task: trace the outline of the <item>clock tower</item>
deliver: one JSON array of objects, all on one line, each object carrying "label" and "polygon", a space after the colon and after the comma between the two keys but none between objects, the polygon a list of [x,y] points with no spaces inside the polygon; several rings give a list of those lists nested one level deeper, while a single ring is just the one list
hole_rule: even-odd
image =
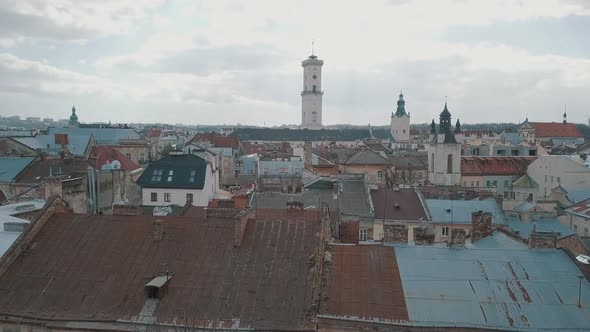
[{"label": "clock tower", "polygon": [[319,60],[317,56],[312,53],[312,55],[302,62],[304,76],[303,79],[303,91],[301,92],[302,100],[302,128],[313,129],[322,129],[322,100],[323,92],[321,89],[321,68],[323,65],[323,60]]}]

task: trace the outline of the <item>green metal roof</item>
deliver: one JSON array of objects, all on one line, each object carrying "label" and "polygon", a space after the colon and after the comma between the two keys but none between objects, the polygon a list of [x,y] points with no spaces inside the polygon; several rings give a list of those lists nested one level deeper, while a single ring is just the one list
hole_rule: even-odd
[{"label": "green metal roof", "polygon": [[[255,140],[264,141],[325,141],[329,142],[336,141],[359,141],[371,136],[369,129],[322,129],[318,130],[298,129],[276,128],[238,128],[230,135],[244,141],[251,141]],[[373,137],[381,139],[393,141],[393,137],[388,129],[371,129]]]},{"label": "green metal roof", "polygon": [[532,188],[536,188],[539,186],[538,185],[531,177],[526,174],[513,182],[513,186],[517,187]]}]

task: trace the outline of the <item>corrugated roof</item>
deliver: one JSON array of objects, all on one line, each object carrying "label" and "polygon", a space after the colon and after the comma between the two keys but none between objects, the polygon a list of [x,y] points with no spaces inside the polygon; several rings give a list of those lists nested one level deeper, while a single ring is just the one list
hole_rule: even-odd
[{"label": "corrugated roof", "polygon": [[518,156],[504,157],[495,156],[493,157],[461,157],[461,175],[477,176],[500,175],[512,175],[519,176],[525,173],[529,164],[533,162],[537,157],[516,157]]},{"label": "corrugated roof", "polygon": [[488,198],[483,200],[448,200],[426,199],[425,201],[433,223],[442,223],[446,224],[451,222],[459,224],[470,224],[472,219],[472,213],[475,212],[480,211],[492,213],[492,222],[495,224],[505,224],[505,218],[501,208],[493,198]]},{"label": "corrugated roof", "polygon": [[170,155],[157,161],[151,163],[147,169],[142,174],[136,182],[140,186],[146,188],[172,188],[195,189],[203,189],[207,170],[207,163],[204,159],[192,154],[184,154],[180,155]]},{"label": "corrugated roof", "polygon": [[590,285],[587,280],[582,280],[582,309],[577,307],[579,275],[580,271],[564,251],[551,249],[505,249],[494,246],[490,248],[460,248],[403,246],[394,247],[400,273],[410,321],[417,325],[432,326],[479,327],[515,330],[566,329],[587,329],[590,325]]},{"label": "corrugated roof", "polygon": [[0,181],[7,182],[11,181],[31,163],[36,157],[0,157]]},{"label": "corrugated roof", "polygon": [[[15,140],[33,149],[42,151],[54,155],[58,155],[61,151],[61,145],[55,143],[55,135],[38,135],[33,137],[14,137]],[[77,156],[84,156],[91,143],[92,135],[68,135],[68,143],[66,146],[70,153]]]},{"label": "corrugated roof", "polygon": [[120,140],[131,139],[140,139],[141,137],[133,128],[101,128],[97,127],[85,128],[80,128],[72,127],[70,128],[48,128],[48,135],[53,135],[57,133],[61,134],[76,135],[94,135],[97,145],[118,145]]}]

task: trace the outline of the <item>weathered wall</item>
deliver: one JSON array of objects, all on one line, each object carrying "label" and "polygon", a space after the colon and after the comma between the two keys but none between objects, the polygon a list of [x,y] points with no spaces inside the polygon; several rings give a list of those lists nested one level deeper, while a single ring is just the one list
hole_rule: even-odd
[{"label": "weathered wall", "polygon": [[340,222],[339,227],[339,231],[340,241],[344,243],[350,243],[359,244],[359,221],[350,220],[348,221]]},{"label": "weathered wall", "polygon": [[408,243],[408,227],[404,225],[390,224],[384,224],[383,228],[384,230],[383,243]]},{"label": "weathered wall", "polygon": [[489,236],[492,234],[492,215],[487,212],[478,211],[472,213],[471,232],[471,241],[474,242]]}]

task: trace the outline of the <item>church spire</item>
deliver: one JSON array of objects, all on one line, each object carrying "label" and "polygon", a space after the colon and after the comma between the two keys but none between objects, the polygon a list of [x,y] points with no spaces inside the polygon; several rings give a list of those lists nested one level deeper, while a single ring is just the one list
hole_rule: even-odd
[{"label": "church spire", "polygon": [[567,124],[567,116],[566,109],[566,105],[564,105],[563,121],[563,124]]},{"label": "church spire", "polygon": [[461,133],[461,124],[459,119],[457,119],[455,127],[454,133],[457,134]]},{"label": "church spire", "polygon": [[436,134],[436,126],[435,121],[433,118],[430,126],[431,127],[430,132],[432,134]]},{"label": "church spire", "polygon": [[395,115],[395,116],[400,117],[407,115],[406,111],[405,110],[405,101],[403,98],[403,94],[400,90],[399,98],[397,102],[397,109]]}]

